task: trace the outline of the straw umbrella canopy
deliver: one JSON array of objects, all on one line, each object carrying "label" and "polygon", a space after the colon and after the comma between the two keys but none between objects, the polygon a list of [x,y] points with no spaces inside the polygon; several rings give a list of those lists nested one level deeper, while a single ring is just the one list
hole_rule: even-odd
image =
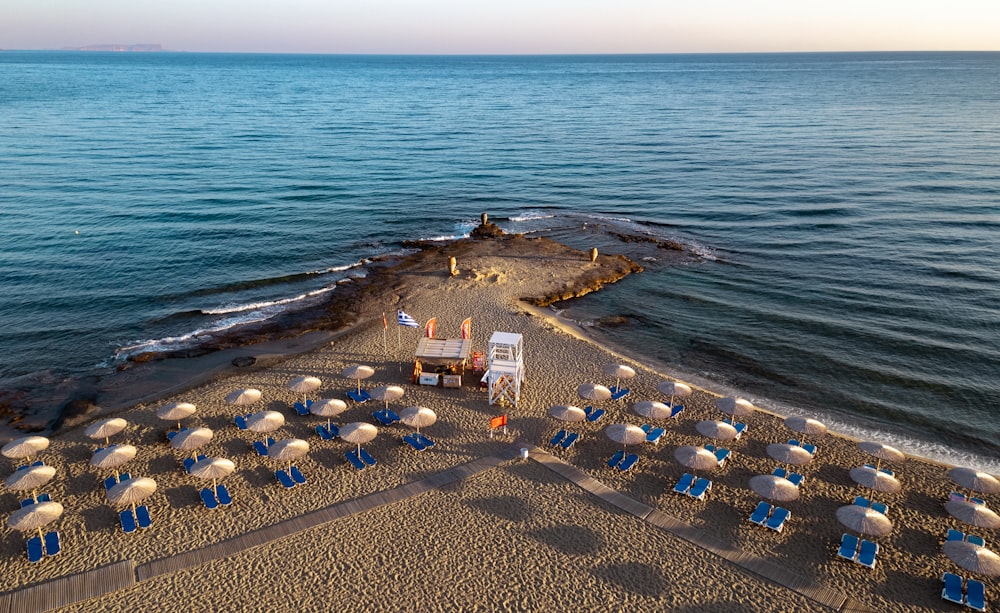
[{"label": "straw umbrella canopy", "polygon": [[723,441],[729,441],[733,440],[737,437],[738,433],[735,427],[730,424],[721,421],[705,420],[697,423],[696,428],[699,433],[713,439]]},{"label": "straw umbrella canopy", "polygon": [[375,371],[372,367],[365,365],[356,365],[345,368],[341,373],[341,376],[345,378],[357,380],[357,388],[359,394],[361,390],[361,380],[368,378],[374,375]]},{"label": "straw umbrella canopy", "polygon": [[819,436],[827,433],[827,426],[818,420],[801,416],[790,416],[785,418],[784,422],[785,426],[794,431],[807,436]]},{"label": "straw umbrella canopy", "polygon": [[967,488],[970,492],[967,498],[976,492],[980,492],[984,494],[996,494],[1000,493],[1000,481],[993,476],[987,473],[969,468],[956,467],[949,470],[948,475],[951,480],[958,485]]},{"label": "straw umbrella canopy", "polygon": [[640,401],[633,406],[633,410],[638,414],[653,420],[668,419],[672,413],[670,406],[660,402],[654,401]]},{"label": "straw umbrella canopy", "polygon": [[[247,429],[253,432],[264,434],[274,431],[281,427],[285,424],[285,419],[283,414],[279,412],[270,410],[264,410],[249,415],[246,420]],[[265,435],[263,442],[266,448],[267,444],[267,438]]]},{"label": "straw umbrella canopy", "polygon": [[607,364],[603,370],[604,374],[608,376],[612,376],[616,378],[615,389],[620,389],[620,379],[632,379],[636,374],[635,370],[629,366],[622,364]]},{"label": "straw umbrella canopy", "polygon": [[37,502],[37,488],[42,486],[49,482],[55,475],[56,471],[55,467],[47,465],[40,466],[32,466],[26,469],[16,471],[6,479],[5,486],[9,489],[17,491],[24,491],[31,490],[32,500]]},{"label": "straw umbrella canopy", "polygon": [[404,408],[400,413],[400,420],[405,424],[414,428],[419,433],[420,427],[428,427],[434,424],[437,420],[437,416],[435,412],[429,408],[417,406]]},{"label": "straw umbrella canopy", "polygon": [[585,383],[578,386],[577,391],[578,395],[582,398],[594,402],[601,402],[609,399],[613,393],[605,386],[593,383]]},{"label": "straw umbrella canopy", "polygon": [[794,500],[799,497],[800,491],[793,483],[784,478],[773,475],[756,475],[749,480],[750,488],[756,493],[770,501],[778,501],[785,502]]},{"label": "straw umbrella canopy", "polygon": [[310,413],[317,416],[326,417],[328,421],[327,428],[329,429],[332,424],[332,418],[344,412],[347,408],[347,404],[343,400],[337,399],[322,399],[313,403],[310,408]]},{"label": "straw umbrella canopy", "polygon": [[182,429],[181,428],[180,420],[190,416],[196,411],[196,405],[191,403],[183,402],[175,402],[161,406],[157,411],[157,417],[165,421],[177,421],[178,430]]},{"label": "straw umbrella canopy", "polygon": [[861,466],[853,468],[849,471],[850,476],[855,482],[864,487],[877,491],[885,493],[898,493],[901,489],[901,484],[895,477],[884,472],[868,467]]},{"label": "straw umbrella canopy", "polygon": [[943,551],[952,562],[965,569],[975,573],[991,577],[1000,576],[1000,557],[994,552],[984,547],[965,541],[948,541],[943,546]]},{"label": "straw umbrella canopy", "polygon": [[610,439],[617,443],[621,443],[623,447],[630,445],[636,445],[646,440],[646,431],[639,427],[631,424],[613,424],[604,429],[604,435]]},{"label": "straw umbrella canopy", "polygon": [[886,461],[896,463],[902,462],[905,458],[904,454],[896,448],[878,442],[868,441],[858,442],[858,446],[861,450],[877,459],[876,470],[881,469],[881,461]]},{"label": "straw umbrella canopy", "polygon": [[230,460],[225,458],[211,457],[195,462],[189,471],[190,474],[196,477],[204,479],[211,479],[213,484],[213,492],[217,492],[217,480],[227,476],[235,471],[235,464]]},{"label": "straw umbrella canopy", "polygon": [[30,435],[13,440],[6,444],[0,449],[0,453],[6,457],[14,459],[23,459],[29,462],[35,455],[49,446],[49,439],[45,437],[34,435]]},{"label": "straw umbrella canopy", "polygon": [[659,383],[657,386],[658,391],[666,395],[670,396],[669,405],[673,406],[674,397],[686,397],[692,395],[692,388],[685,384],[678,382],[665,381]]},{"label": "straw umbrella canopy", "polygon": [[106,495],[110,502],[119,506],[131,506],[134,513],[135,505],[156,492],[157,484],[153,479],[146,477],[138,477],[122,481],[107,490]]},{"label": "straw umbrella canopy", "polygon": [[790,465],[801,466],[810,463],[813,457],[809,452],[800,446],[783,443],[772,443],[766,447],[767,455],[779,462]]},{"label": "straw umbrella canopy", "polygon": [[63,506],[57,502],[48,501],[44,502],[38,502],[19,509],[10,515],[7,526],[15,530],[25,532],[38,530],[38,535],[42,537],[42,528],[59,518],[63,512]]},{"label": "straw umbrella canopy", "polygon": [[319,388],[322,384],[321,380],[314,376],[299,376],[292,379],[287,385],[287,386],[291,391],[303,394],[303,404],[306,404],[306,395],[310,392],[314,391]]},{"label": "straw umbrella canopy", "polygon": [[213,431],[207,428],[200,427],[182,431],[177,434],[171,439],[170,443],[173,448],[184,451],[191,451],[193,459],[197,459],[197,455],[196,450],[209,442],[213,436]]},{"label": "straw umbrella canopy", "polygon": [[568,422],[578,422],[586,420],[586,413],[582,408],[571,405],[556,405],[551,407],[549,413],[555,419]]},{"label": "straw umbrella canopy", "polygon": [[402,387],[393,385],[382,385],[371,390],[370,394],[374,399],[385,402],[385,409],[388,410],[389,401],[394,401],[400,399],[404,395],[405,391]]},{"label": "straw umbrella canopy", "polygon": [[374,425],[363,422],[355,422],[345,425],[339,429],[339,437],[343,440],[350,443],[357,444],[359,453],[362,444],[371,441],[377,436],[378,430]]},{"label": "straw umbrella canopy", "polygon": [[116,479],[120,476],[118,468],[135,458],[137,451],[136,447],[129,445],[114,444],[94,453],[90,462],[92,466],[99,468],[112,469],[115,475]]},{"label": "straw umbrella canopy", "polygon": [[91,424],[85,428],[85,435],[93,439],[97,439],[104,438],[106,446],[110,444],[109,437],[119,433],[127,427],[128,423],[125,419],[119,418],[108,418],[97,421]]},{"label": "straw umbrella canopy", "polygon": [[713,469],[718,467],[718,459],[714,454],[703,447],[687,446],[677,447],[674,453],[675,459],[683,465],[695,471],[704,471]]},{"label": "straw umbrella canopy", "polygon": [[725,397],[715,399],[715,404],[718,409],[724,413],[734,417],[744,417],[752,415],[756,409],[752,403],[742,398]]},{"label": "straw umbrella canopy", "polygon": [[307,441],[295,438],[288,438],[276,442],[268,447],[268,457],[281,462],[287,462],[289,470],[293,461],[301,457],[307,453],[309,449],[309,445]]},{"label": "straw umbrella canopy", "polygon": [[860,534],[874,536],[883,536],[889,534],[892,529],[892,522],[883,514],[871,508],[852,504],[843,506],[837,509],[836,516],[841,523],[850,529]]},{"label": "straw umbrella canopy", "polygon": [[958,500],[945,502],[945,509],[955,518],[967,524],[982,528],[991,529],[995,529],[1000,528],[1000,516],[996,513],[988,508],[984,505]]},{"label": "straw umbrella canopy", "polygon": [[238,406],[248,406],[255,403],[260,400],[262,394],[260,390],[253,388],[237,389],[226,396],[226,401],[230,404]]}]

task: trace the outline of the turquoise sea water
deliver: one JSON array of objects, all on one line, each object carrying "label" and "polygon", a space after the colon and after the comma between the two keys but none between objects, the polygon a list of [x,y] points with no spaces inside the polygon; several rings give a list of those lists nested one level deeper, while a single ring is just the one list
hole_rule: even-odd
[{"label": "turquoise sea water", "polygon": [[[518,57],[408,57],[2,52],[0,67],[0,387],[46,385],[113,367],[130,352],[186,345],[333,295],[337,279],[363,272],[363,259],[400,250],[403,240],[459,237],[486,211],[507,230],[546,234],[576,246],[629,253],[648,269],[599,294],[560,307],[603,340],[724,391],[734,389],[763,406],[820,416],[837,428],[944,460],[1000,468],[1000,162],[1000,53],[931,53]],[[688,248],[679,261],[645,243],[620,243],[615,232],[678,241]]]}]

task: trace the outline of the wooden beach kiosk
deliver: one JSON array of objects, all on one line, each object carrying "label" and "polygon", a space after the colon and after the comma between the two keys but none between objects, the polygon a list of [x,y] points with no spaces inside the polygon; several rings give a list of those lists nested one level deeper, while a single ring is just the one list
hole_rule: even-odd
[{"label": "wooden beach kiosk", "polygon": [[[461,376],[465,369],[471,352],[472,344],[471,339],[441,339],[424,337],[418,340],[415,356],[421,371],[417,376],[417,383],[428,385],[437,385],[440,375],[444,375],[444,387],[461,387]],[[422,370],[429,367],[430,372],[422,372]]]},{"label": "wooden beach kiosk", "polygon": [[487,381],[489,396],[489,404],[492,405],[504,399],[516,408],[519,399],[524,376],[523,347],[522,334],[494,331],[488,342],[488,362],[487,371],[483,378]]}]

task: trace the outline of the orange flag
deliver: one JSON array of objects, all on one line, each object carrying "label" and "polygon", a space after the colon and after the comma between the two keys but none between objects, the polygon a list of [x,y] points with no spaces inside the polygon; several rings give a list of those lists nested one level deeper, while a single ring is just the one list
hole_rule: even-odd
[{"label": "orange flag", "polygon": [[434,338],[436,330],[436,317],[428,320],[425,326],[425,336],[428,338]]},{"label": "orange flag", "polygon": [[471,338],[471,317],[464,320],[461,325],[461,339],[467,339]]},{"label": "orange flag", "polygon": [[506,426],[507,422],[507,415],[506,414],[499,416],[495,417],[490,420],[490,425],[491,429],[495,429],[501,427]]}]

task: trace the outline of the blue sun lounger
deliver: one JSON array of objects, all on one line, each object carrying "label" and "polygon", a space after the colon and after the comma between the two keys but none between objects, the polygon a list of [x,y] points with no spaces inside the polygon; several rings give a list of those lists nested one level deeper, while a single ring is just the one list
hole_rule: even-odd
[{"label": "blue sun lounger", "polygon": [[621,463],[625,456],[625,450],[617,450],[613,456],[606,462],[607,466],[611,468],[615,468]]},{"label": "blue sun lounger", "polygon": [[672,405],[671,408],[671,413],[670,418],[677,418],[685,409],[684,405]]},{"label": "blue sun lounger", "polygon": [[957,604],[964,604],[964,579],[957,575],[951,573],[945,572],[942,577],[944,584],[941,596],[943,600]]},{"label": "blue sun lounger", "polygon": [[580,435],[574,432],[575,433],[568,433],[559,444],[563,449],[568,449],[578,440]]},{"label": "blue sun lounger", "polygon": [[687,495],[700,500],[704,500],[705,496],[712,486],[712,482],[706,478],[702,477],[695,480],[695,482],[687,492]]},{"label": "blue sun lounger", "polygon": [[152,524],[152,522],[148,506],[144,505],[136,506],[135,515],[139,528],[149,528]]},{"label": "blue sun lounger", "polygon": [[202,488],[199,493],[201,500],[206,508],[212,510],[218,508],[219,502],[215,494],[211,488]]},{"label": "blue sun lounger", "polygon": [[981,581],[970,579],[966,583],[966,591],[965,604],[969,607],[982,612],[986,611],[985,600],[985,586]]},{"label": "blue sun lounger", "polygon": [[352,450],[344,453],[344,455],[348,462],[358,470],[362,470],[367,466],[358,456],[356,451]]},{"label": "blue sun lounger", "polygon": [[27,540],[27,555],[29,562],[36,563],[40,561],[44,556],[42,538],[39,536],[33,536]]},{"label": "blue sun lounger", "polygon": [[108,490],[115,485],[123,481],[130,479],[130,473],[120,473],[117,479],[113,476],[111,476],[104,480],[105,489]]},{"label": "blue sun lounger", "polygon": [[788,442],[789,445],[800,446],[812,455],[815,455],[816,449],[814,445],[803,443],[797,440],[793,439],[789,439]]},{"label": "blue sun lounger", "polygon": [[760,501],[748,520],[752,523],[761,526],[765,524],[773,509],[772,505],[765,501]]},{"label": "blue sun lounger", "polygon": [[310,409],[314,401],[310,399],[303,404],[302,402],[295,402],[293,406],[297,414],[301,416],[310,415]]},{"label": "blue sun lounger", "polygon": [[876,465],[870,464],[865,464],[864,466],[872,470],[876,470],[890,476],[895,476],[895,472],[887,468],[877,468]]},{"label": "blue sun lounger", "polygon": [[366,450],[362,448],[358,453],[358,457],[366,464],[370,466],[375,466],[377,463],[376,459],[372,456]]},{"label": "blue sun lounger", "polygon": [[985,547],[985,539],[982,537],[970,534],[968,534],[965,540],[968,542],[981,547]]},{"label": "blue sun lounger", "polygon": [[793,472],[790,473],[785,469],[781,467],[776,467],[772,473],[772,475],[784,478],[797,487],[801,484],[804,479],[804,475]]},{"label": "blue sun lounger", "polygon": [[240,415],[234,416],[234,422],[240,430],[246,430],[247,428],[246,420],[246,416]]},{"label": "blue sun lounger", "polygon": [[640,457],[636,454],[629,454],[615,467],[622,471],[627,471],[631,469],[637,462]]},{"label": "blue sun lounger", "polygon": [[290,475],[295,482],[295,483],[300,485],[307,483],[306,479],[298,467],[293,465],[290,469],[289,472]]},{"label": "blue sun lounger", "polygon": [[60,536],[58,531],[50,531],[44,535],[44,541],[45,555],[50,557],[58,554],[61,550]]},{"label": "blue sun lounger", "polygon": [[219,502],[223,506],[228,506],[232,503],[232,499],[230,494],[224,484],[218,484],[216,490],[216,496]]},{"label": "blue sun lounger", "polygon": [[366,402],[371,399],[371,394],[366,390],[362,389],[360,390],[352,389],[348,391],[347,390],[346,394],[348,398],[358,403],[362,403]]},{"label": "blue sun lounger", "polygon": [[711,444],[706,444],[703,448],[713,453],[716,457],[718,465],[721,469],[731,454],[731,450],[724,448],[718,448]]},{"label": "blue sun lounger", "polygon": [[790,511],[781,507],[776,507],[766,524],[766,527],[779,532],[783,531],[783,528],[787,520],[790,516]]},{"label": "blue sun lounger", "polygon": [[178,434],[188,429],[187,427],[182,427],[178,430],[171,430],[166,432],[166,436],[169,442]]},{"label": "blue sun lounger", "polygon": [[268,454],[268,446],[275,444],[275,439],[268,437],[266,442],[262,441],[254,441],[252,445],[254,449],[258,454],[258,455],[266,457]]},{"label": "blue sun lounger", "polygon": [[693,474],[688,473],[684,473],[678,483],[674,486],[673,491],[679,494],[687,494],[694,480]]},{"label": "blue sun lounger", "polygon": [[320,437],[324,440],[332,440],[339,435],[339,429],[336,425],[332,424],[328,430],[326,425],[316,425],[315,430]]},{"label": "blue sun lounger", "polygon": [[840,547],[838,551],[838,557],[852,561],[855,561],[860,541],[859,537],[845,533],[842,536]]},{"label": "blue sun lounger", "polygon": [[124,532],[128,534],[135,532],[137,528],[136,516],[133,513],[131,508],[128,508],[119,512],[119,517],[121,526]]},{"label": "blue sun lounger", "polygon": [[555,446],[560,444],[567,434],[566,430],[563,429],[557,432],[549,442],[551,445]]},{"label": "blue sun lounger", "polygon": [[414,449],[418,451],[422,451],[426,449],[426,446],[417,438],[411,434],[402,437],[402,440],[407,444]]},{"label": "blue sun lounger", "polygon": [[611,398],[614,400],[619,400],[623,398],[629,394],[630,390],[626,388],[621,388],[613,386],[608,390],[612,392]]},{"label": "blue sun lounger", "polygon": [[856,560],[860,564],[869,568],[874,568],[875,564],[876,554],[878,553],[879,547],[877,543],[866,539],[861,541],[860,548]]},{"label": "blue sun lounger", "polygon": [[287,489],[294,488],[296,484],[289,474],[283,469],[275,471],[275,476],[278,481],[280,485]]},{"label": "blue sun lounger", "polygon": [[192,467],[196,462],[207,459],[207,455],[198,455],[196,459],[189,457],[185,458],[182,463],[186,472],[189,473]]},{"label": "blue sun lounger", "polygon": [[870,507],[872,509],[886,516],[888,512],[888,505],[884,503],[880,503],[878,502],[872,501]]},{"label": "blue sun lounger", "polygon": [[746,423],[735,422],[732,418],[728,418],[722,421],[726,423],[733,426],[737,433],[735,439],[738,440],[742,435],[745,431],[747,427]]},{"label": "blue sun lounger", "polygon": [[946,541],[965,541],[965,533],[954,529],[948,529],[946,537]]},{"label": "blue sun lounger", "polygon": [[426,448],[432,447],[436,444],[433,440],[418,432],[411,435]]},{"label": "blue sun lounger", "polygon": [[[37,502],[47,502],[51,501],[50,494],[44,493],[37,496]],[[21,500],[20,505],[22,508],[30,505],[35,503],[35,499],[31,498]]]},{"label": "blue sun lounger", "polygon": [[657,444],[665,433],[665,429],[661,427],[654,427],[648,424],[643,424],[641,428],[646,434],[646,441],[654,444]]},{"label": "blue sun lounger", "polygon": [[587,421],[594,422],[598,421],[606,412],[604,409],[596,409],[591,406],[584,407]]},{"label": "blue sun lounger", "polygon": [[373,417],[383,426],[389,426],[400,421],[399,417],[396,413],[389,409],[381,409],[383,410],[376,411],[372,413]]}]

